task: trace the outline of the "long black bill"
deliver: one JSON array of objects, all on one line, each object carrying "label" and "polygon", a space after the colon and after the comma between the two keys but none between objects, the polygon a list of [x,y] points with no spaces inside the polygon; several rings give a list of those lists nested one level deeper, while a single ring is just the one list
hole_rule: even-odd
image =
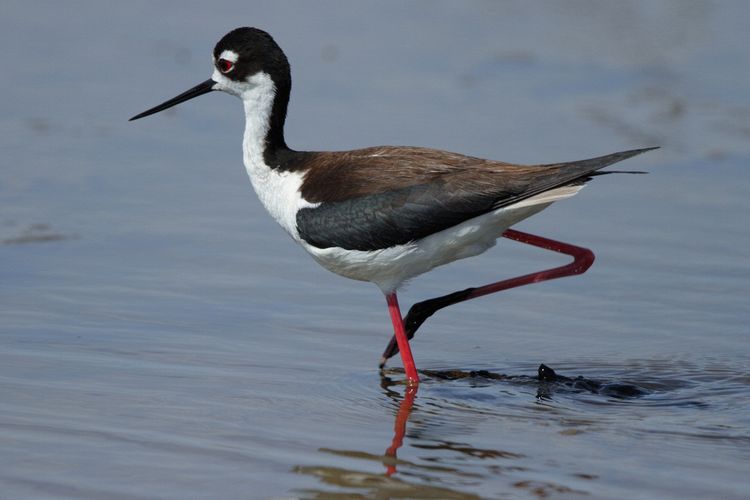
[{"label": "long black bill", "polygon": [[180,103],[207,93],[213,91],[213,87],[216,83],[213,79],[208,79],[183,93],[165,102],[130,118],[129,121],[136,120],[159,112],[174,106]]}]

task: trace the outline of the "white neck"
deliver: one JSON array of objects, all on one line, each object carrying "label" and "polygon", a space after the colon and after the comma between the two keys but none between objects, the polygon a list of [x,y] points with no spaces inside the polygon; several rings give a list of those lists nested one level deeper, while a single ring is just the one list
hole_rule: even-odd
[{"label": "white neck", "polygon": [[269,130],[271,113],[276,92],[275,86],[270,76],[265,73],[258,73],[249,79],[248,85],[240,95],[245,111],[245,128],[243,140],[243,160],[251,178],[272,167],[265,164],[263,156],[266,148],[266,138]]},{"label": "white neck", "polygon": [[239,97],[243,101],[246,123],[243,144],[244,162],[252,178],[254,174],[250,171],[268,169],[263,160],[263,156],[266,146],[265,140],[270,127],[270,120],[274,101],[276,94],[276,87],[271,77],[266,72],[260,72],[243,81],[236,81],[228,78],[216,69],[211,78],[216,82],[214,88]]},{"label": "white neck", "polygon": [[219,89],[240,97],[243,102],[246,120],[243,141],[243,160],[255,192],[266,209],[295,240],[300,241],[296,226],[296,213],[301,207],[312,206],[301,198],[299,192],[303,177],[301,173],[286,172],[273,169],[278,165],[266,165],[264,155],[267,146],[266,139],[270,126],[270,120],[277,88],[268,73],[260,72],[241,82],[236,82],[214,72],[213,79],[218,82]]}]

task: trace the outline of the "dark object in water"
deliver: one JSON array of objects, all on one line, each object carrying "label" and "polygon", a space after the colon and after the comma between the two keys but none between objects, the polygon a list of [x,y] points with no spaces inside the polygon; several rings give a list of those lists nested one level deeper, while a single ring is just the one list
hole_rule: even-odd
[{"label": "dark object in water", "polygon": [[557,380],[557,374],[553,369],[549,367],[544,364],[540,364],[538,371],[538,379],[541,381],[553,381]]},{"label": "dark object in water", "polygon": [[[474,382],[480,382],[484,386],[491,382],[514,383],[526,385],[536,384],[538,388],[536,396],[540,399],[550,399],[555,392],[564,393],[590,393],[618,399],[624,399],[637,398],[649,394],[649,391],[634,384],[618,382],[605,382],[589,379],[579,376],[574,378],[560,375],[552,368],[544,364],[539,364],[536,377],[525,375],[510,375],[498,373],[483,369],[477,370],[462,370],[458,369],[436,370],[420,370],[421,374],[429,379],[446,381],[467,380]],[[385,375],[385,370],[381,370],[381,386],[385,388],[399,384]],[[395,372],[402,371],[395,368]]]},{"label": "dark object in water", "polygon": [[[574,378],[567,377],[559,375],[550,367],[544,364],[540,364],[537,373],[537,377],[540,382],[551,382],[563,385],[577,391],[584,391],[620,399],[641,397],[648,392],[632,384],[622,383],[606,383],[585,378],[581,376]],[[549,398],[549,390],[542,392],[540,386],[540,392],[537,397],[545,398]]]}]

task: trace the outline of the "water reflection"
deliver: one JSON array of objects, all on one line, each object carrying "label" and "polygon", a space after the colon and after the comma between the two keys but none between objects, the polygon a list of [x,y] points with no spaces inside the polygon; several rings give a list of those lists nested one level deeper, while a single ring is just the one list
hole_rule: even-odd
[{"label": "water reflection", "polygon": [[393,460],[383,461],[387,469],[387,475],[391,475],[396,472],[397,449],[402,446],[404,437],[406,432],[406,426],[413,407],[418,388],[417,386],[406,386],[403,399],[401,401],[396,415],[394,427],[394,436],[391,445],[385,452],[385,456]]},{"label": "water reflection", "polygon": [[482,497],[474,494],[444,487],[418,484],[385,475],[374,474],[352,470],[330,467],[305,467],[301,466],[294,469],[294,471],[315,476],[324,483],[342,488],[353,489],[359,493],[345,493],[335,494],[325,490],[309,489],[301,490],[305,498],[432,498],[457,499],[477,499]]},{"label": "water reflection", "polygon": [[[480,498],[472,493],[439,485],[449,477],[452,485],[479,480],[486,474],[465,469],[465,462],[479,461],[487,463],[487,473],[494,474],[518,473],[527,470],[524,466],[516,464],[518,460],[526,458],[523,454],[506,450],[475,446],[469,443],[433,437],[444,425],[440,410],[451,411],[451,405],[444,405],[432,396],[421,406],[417,404],[418,387],[403,385],[403,370],[393,369],[381,372],[381,385],[384,395],[395,407],[392,439],[382,455],[365,451],[321,448],[320,452],[359,461],[380,462],[385,470],[381,472],[326,466],[298,466],[294,470],[299,473],[315,476],[324,484],[338,488],[344,488],[348,493],[372,497],[449,498]],[[540,389],[560,382],[552,379],[554,371],[545,365],[537,377],[520,375],[512,376],[487,371],[437,370],[424,370],[419,373],[427,384],[461,380],[487,384],[514,384],[522,386],[531,383],[539,384]],[[521,481],[513,486],[533,491],[565,491],[565,486],[550,484],[541,485],[530,481]],[[409,447],[425,452],[417,461],[399,458],[398,453],[408,435],[410,439]],[[313,498],[330,498],[330,491],[308,489],[303,492]],[[411,423],[419,428],[407,434],[411,417],[418,415]],[[471,419],[466,419],[467,424],[471,426]],[[554,374],[561,381],[565,378]]]},{"label": "water reflection", "polygon": [[[391,387],[402,385],[383,374],[380,380],[386,397],[399,405],[395,414],[393,437],[390,444],[382,455],[352,450],[340,450],[321,448],[321,452],[359,460],[380,461],[385,468],[384,473],[375,473],[335,467],[298,466],[293,471],[314,476],[325,484],[357,491],[356,497],[395,498],[407,497],[416,498],[474,499],[480,497],[472,493],[465,492],[429,483],[439,483],[446,474],[467,477],[481,477],[458,468],[429,464],[421,464],[399,459],[397,453],[402,446],[406,435],[408,422],[414,408],[418,390],[417,386],[404,386],[403,396]],[[331,498],[331,491],[307,489],[303,492],[313,498]],[[342,497],[350,498],[350,493],[341,493]],[[399,467],[405,469],[395,478]]]},{"label": "water reflection", "polygon": [[[646,377],[642,365],[631,365],[633,379],[604,374],[598,366],[593,369],[600,376],[584,375],[567,376],[544,364],[539,365],[534,375],[500,373],[489,370],[420,370],[422,384],[418,387],[404,386],[402,369],[392,369],[381,372],[381,385],[383,397],[393,409],[393,434],[383,453],[350,449],[319,448],[320,452],[365,464],[358,467],[346,467],[326,465],[301,465],[294,468],[295,472],[316,477],[323,484],[334,489],[307,489],[303,491],[306,498],[329,498],[333,495],[382,498],[400,497],[419,498],[477,498],[470,487],[492,476],[506,478],[505,485],[508,490],[524,490],[527,494],[541,498],[556,494],[592,494],[584,485],[597,481],[599,475],[577,464],[558,481],[537,479],[537,470],[556,466],[556,452],[540,457],[512,447],[488,446],[484,440],[479,444],[470,436],[483,434],[479,430],[485,421],[501,418],[509,425],[522,421],[548,428],[553,425],[563,440],[582,439],[618,421],[612,415],[620,405],[628,415],[634,408],[650,408],[659,403],[681,407],[686,401],[678,392],[691,385],[685,381],[665,377],[674,367],[658,375],[662,380]],[[398,457],[406,444],[409,458]],[[455,439],[461,429],[468,439]]]}]

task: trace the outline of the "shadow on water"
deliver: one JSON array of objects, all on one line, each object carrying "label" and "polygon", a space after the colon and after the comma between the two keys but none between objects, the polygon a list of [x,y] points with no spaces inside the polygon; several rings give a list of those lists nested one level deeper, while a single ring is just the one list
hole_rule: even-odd
[{"label": "shadow on water", "polygon": [[67,234],[61,233],[52,228],[49,224],[39,223],[20,225],[13,221],[4,221],[0,226],[0,245],[14,245],[51,242],[70,239],[76,239],[80,237],[75,234]]},{"label": "shadow on water", "polygon": [[[599,376],[566,376],[542,363],[534,375],[505,374],[487,370],[421,370],[422,384],[418,388],[404,385],[402,368],[381,371],[381,384],[385,402],[394,412],[393,436],[384,452],[323,448],[319,452],[365,464],[361,467],[344,467],[301,465],[292,469],[297,473],[313,476],[332,490],[309,488],[298,492],[305,498],[334,498],[338,495],[348,498],[480,498],[471,491],[471,486],[490,476],[508,476],[507,487],[509,491],[523,490],[527,495],[543,498],[553,495],[587,495],[592,493],[580,487],[598,478],[596,471],[579,471],[572,474],[576,484],[535,479],[534,470],[544,466],[544,460],[518,451],[492,446],[475,445],[455,438],[457,426],[470,434],[484,420],[496,418],[510,422],[522,420],[535,425],[559,427],[558,435],[575,436],[589,431],[596,426],[610,428],[622,424],[617,414],[635,408],[683,407],[706,408],[710,405],[698,396],[700,392],[697,382],[676,377],[676,366],[651,376],[644,372],[633,374],[634,380],[597,369]],[[405,443],[410,454],[418,453],[416,458],[399,458],[398,453]],[[706,435],[697,437],[713,439],[721,436]],[[681,394],[687,388],[691,395]],[[660,432],[657,428],[645,432]]]}]

